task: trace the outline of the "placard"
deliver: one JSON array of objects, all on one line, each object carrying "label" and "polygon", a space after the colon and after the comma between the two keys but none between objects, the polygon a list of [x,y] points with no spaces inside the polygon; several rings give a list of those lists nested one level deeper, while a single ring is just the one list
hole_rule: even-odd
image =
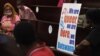
[{"label": "placard", "polygon": [[58,33],[57,46],[57,50],[67,53],[72,54],[74,54],[75,46],[76,32],[77,24],[80,11],[81,5],[82,4],[72,3],[64,3],[62,9],[60,19],[59,28]]}]

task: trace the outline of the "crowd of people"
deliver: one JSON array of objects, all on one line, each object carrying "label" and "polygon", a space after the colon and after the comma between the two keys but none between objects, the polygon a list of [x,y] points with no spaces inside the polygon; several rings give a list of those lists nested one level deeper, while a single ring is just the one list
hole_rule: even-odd
[{"label": "crowd of people", "polygon": [[[22,1],[23,2],[22,0],[17,0],[17,7],[19,12],[17,13],[15,10],[15,9],[12,4],[8,3],[5,3],[4,6],[3,11],[4,9],[3,13],[3,17],[2,15],[1,21],[0,24],[1,22],[0,29],[0,56],[55,56],[52,50],[47,46],[45,42],[39,40],[39,38],[35,36],[33,24],[26,20],[37,20],[37,19],[33,11],[28,7],[24,5],[23,5]],[[22,20],[24,19],[25,21]]]}]

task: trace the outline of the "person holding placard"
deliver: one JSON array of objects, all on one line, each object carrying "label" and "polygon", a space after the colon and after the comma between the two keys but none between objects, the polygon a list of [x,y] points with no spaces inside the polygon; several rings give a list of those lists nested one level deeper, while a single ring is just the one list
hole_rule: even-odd
[{"label": "person holding placard", "polygon": [[75,51],[77,55],[77,53],[80,54],[80,53],[77,52],[83,52],[81,51],[87,47],[90,47],[91,49],[91,53],[92,51],[91,55],[94,56],[100,56],[100,9],[90,9],[92,10],[88,10],[86,14],[86,18],[88,19],[88,23],[92,23],[91,24],[93,27],[93,29],[86,38],[77,45],[76,46],[76,50]]}]

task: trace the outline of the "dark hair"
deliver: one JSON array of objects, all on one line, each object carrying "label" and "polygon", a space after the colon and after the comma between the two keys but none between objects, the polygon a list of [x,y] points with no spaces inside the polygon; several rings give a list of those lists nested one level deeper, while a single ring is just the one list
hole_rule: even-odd
[{"label": "dark hair", "polygon": [[17,0],[17,5],[19,5],[23,4],[24,0]]},{"label": "dark hair", "polygon": [[86,13],[86,18],[91,20],[94,24],[100,24],[100,9],[89,9]]},{"label": "dark hair", "polygon": [[32,23],[25,21],[21,21],[23,22],[20,22],[16,25],[14,30],[13,33],[17,42],[17,43],[22,44],[28,46],[26,45],[30,45],[38,39],[35,37],[34,28]]}]

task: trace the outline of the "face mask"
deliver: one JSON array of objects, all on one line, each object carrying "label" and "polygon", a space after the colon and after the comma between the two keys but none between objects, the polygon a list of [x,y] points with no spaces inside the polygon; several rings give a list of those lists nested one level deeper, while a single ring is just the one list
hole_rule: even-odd
[{"label": "face mask", "polygon": [[4,16],[5,15],[9,16],[12,15],[12,11],[10,10],[5,10],[4,12]]}]

